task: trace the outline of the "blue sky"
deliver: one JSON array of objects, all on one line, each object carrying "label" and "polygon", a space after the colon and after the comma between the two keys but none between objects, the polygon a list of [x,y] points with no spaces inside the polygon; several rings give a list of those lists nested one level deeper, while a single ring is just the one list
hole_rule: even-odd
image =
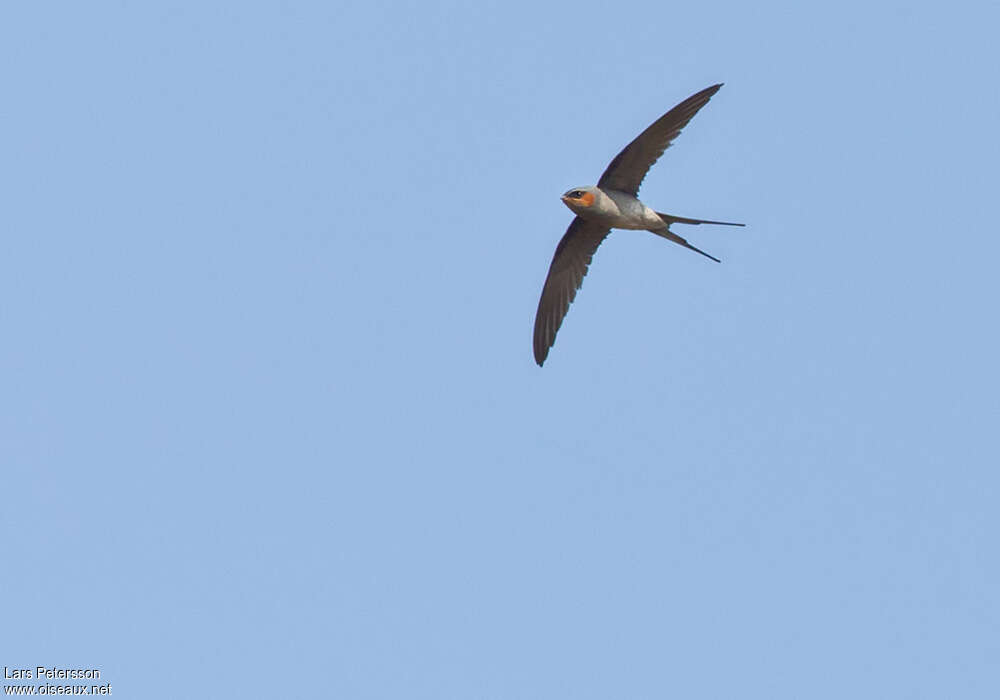
[{"label": "blue sky", "polygon": [[[0,665],[98,667],[120,697],[553,698],[997,698],[1000,615],[997,274],[998,6],[993,3],[511,3],[34,3],[9,4],[0,13],[3,233],[0,239],[0,425],[3,630]],[[530,330],[550,256],[572,216],[557,197],[572,186],[594,182],[620,148],[675,103],[716,81],[726,84],[647,176],[640,196],[662,212],[747,223],[747,228],[689,227],[679,233],[723,261],[720,266],[644,232],[614,232],[601,248],[544,368],[533,364]]]}]

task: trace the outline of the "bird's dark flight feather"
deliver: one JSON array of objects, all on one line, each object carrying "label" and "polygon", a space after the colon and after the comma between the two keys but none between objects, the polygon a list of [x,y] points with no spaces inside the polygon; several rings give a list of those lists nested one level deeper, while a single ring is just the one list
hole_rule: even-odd
[{"label": "bird's dark flight feather", "polygon": [[643,180],[649,169],[654,164],[693,117],[723,85],[716,84],[693,95],[673,108],[653,123],[620,152],[611,162],[599,180],[598,187],[622,191],[636,196]]},{"label": "bird's dark flight feather", "polygon": [[569,307],[586,274],[594,253],[610,232],[609,228],[575,216],[557,247],[552,260],[539,302],[535,321],[533,342],[534,356],[539,367],[543,364]]}]

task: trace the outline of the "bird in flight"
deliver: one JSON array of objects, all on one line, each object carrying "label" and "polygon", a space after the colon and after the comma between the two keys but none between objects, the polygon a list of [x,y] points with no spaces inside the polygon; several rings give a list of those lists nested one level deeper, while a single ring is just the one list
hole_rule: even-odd
[{"label": "bird in flight", "polygon": [[649,231],[694,251],[716,262],[720,261],[671,231],[671,224],[714,224],[740,226],[745,224],[694,219],[655,212],[636,197],[644,176],[693,117],[723,85],[716,84],[691,96],[660,117],[622,150],[611,162],[595,186],[583,186],[569,190],[560,199],[576,215],[556,248],[541,295],[535,319],[533,345],[535,361],[542,366],[569,307],[581,285],[596,250],[613,228]]}]

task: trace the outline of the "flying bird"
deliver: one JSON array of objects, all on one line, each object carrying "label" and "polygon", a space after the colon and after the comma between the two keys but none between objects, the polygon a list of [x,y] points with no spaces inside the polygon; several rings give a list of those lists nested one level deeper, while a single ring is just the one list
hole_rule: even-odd
[{"label": "flying bird", "polygon": [[561,195],[561,200],[576,215],[556,248],[541,295],[535,319],[533,345],[535,361],[542,366],[569,307],[582,283],[595,252],[612,228],[649,231],[694,251],[716,262],[720,261],[671,231],[671,224],[712,224],[741,226],[745,224],[687,218],[656,212],[641,202],[636,196],[645,175],[693,117],[723,85],[716,84],[691,96],[660,117],[622,150],[610,163],[595,186],[580,186]]}]

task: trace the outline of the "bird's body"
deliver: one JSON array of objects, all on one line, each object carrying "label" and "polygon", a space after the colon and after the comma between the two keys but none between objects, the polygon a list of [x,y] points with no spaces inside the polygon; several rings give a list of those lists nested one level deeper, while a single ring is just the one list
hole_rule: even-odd
[{"label": "bird's body", "polygon": [[[663,222],[657,214],[633,195],[613,189],[602,189],[598,187],[586,186],[572,190],[563,196],[563,200],[570,209],[579,216],[588,220],[605,224],[610,228],[634,230],[646,230],[663,226]],[[580,199],[568,197],[571,193],[577,191],[593,195],[593,202],[588,204],[590,198]]]},{"label": "bird's body", "polygon": [[693,246],[670,230],[672,223],[742,225],[733,223],[686,218],[656,212],[637,198],[638,189],[648,170],[695,114],[721,88],[719,83],[690,97],[665,114],[643,132],[613,159],[596,186],[582,186],[566,192],[561,199],[576,215],[556,249],[543,289],[536,316],[534,335],[534,353],[537,364],[543,364],[569,306],[582,282],[595,251],[612,229],[647,230],[719,262],[716,258]]}]

